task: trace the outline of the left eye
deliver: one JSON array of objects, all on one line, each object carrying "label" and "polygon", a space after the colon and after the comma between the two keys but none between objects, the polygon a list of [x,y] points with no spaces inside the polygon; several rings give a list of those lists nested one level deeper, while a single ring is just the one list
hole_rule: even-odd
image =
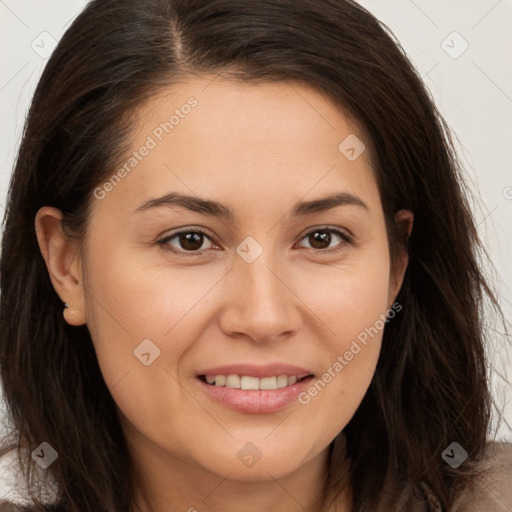
[{"label": "left eye", "polygon": [[[312,246],[311,249],[322,252],[329,252],[343,249],[345,245],[351,243],[351,238],[345,233],[337,229],[329,228],[324,228],[318,229],[318,228],[311,231],[304,236],[301,240],[307,239]],[[336,237],[346,243],[340,245],[340,243],[336,244],[332,247],[329,247],[333,239],[333,233],[335,241]]]}]

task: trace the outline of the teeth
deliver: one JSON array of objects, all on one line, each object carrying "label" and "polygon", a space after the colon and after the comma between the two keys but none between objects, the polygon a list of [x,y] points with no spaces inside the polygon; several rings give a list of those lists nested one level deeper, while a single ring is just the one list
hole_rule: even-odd
[{"label": "teeth", "polygon": [[239,389],[241,385],[241,380],[239,376],[237,375],[228,375],[226,379],[226,384],[225,382],[226,387],[231,388],[237,388]]},{"label": "teeth", "polygon": [[257,379],[255,380],[259,380],[259,389],[264,390],[272,390],[277,389],[277,377],[267,377],[265,378]]},{"label": "teeth", "polygon": [[244,390],[256,390],[260,389],[260,379],[256,378],[257,377],[246,376],[242,376],[240,380],[240,386],[237,386],[240,388]]},{"label": "teeth", "polygon": [[[298,376],[291,376],[283,375],[261,378],[251,376],[225,375],[206,375],[206,379],[207,383],[217,386],[224,386],[230,388],[248,390],[273,390],[278,389],[295,384],[298,380]],[[307,376],[301,374],[301,378]]]},{"label": "teeth", "polygon": [[221,375],[217,375],[216,377],[215,375],[215,385],[218,386],[225,386],[226,384],[226,376]]},{"label": "teeth", "polygon": [[289,379],[286,375],[282,375],[278,377],[277,378],[277,384],[276,382],[277,388],[287,387]]}]

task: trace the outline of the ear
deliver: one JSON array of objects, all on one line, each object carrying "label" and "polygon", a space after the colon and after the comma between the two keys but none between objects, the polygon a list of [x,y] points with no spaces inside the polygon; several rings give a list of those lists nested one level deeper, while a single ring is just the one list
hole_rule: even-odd
[{"label": "ear", "polygon": [[[392,267],[390,275],[389,296],[389,302],[388,306],[391,307],[395,300],[401,288],[408,264],[409,258],[408,252],[405,244],[400,247],[399,257]],[[399,210],[395,215],[394,219],[402,239],[406,241],[409,237],[413,229],[414,217],[413,213],[408,210]]]},{"label": "ear", "polygon": [[[38,212],[35,219],[35,227],[40,250],[45,261],[53,287],[63,302],[63,312],[66,322],[77,327],[86,323],[85,312],[85,301],[80,256],[77,243],[65,236],[62,227],[62,220],[63,216],[61,211],[52,207],[43,207]],[[64,302],[70,306],[64,308]]]}]

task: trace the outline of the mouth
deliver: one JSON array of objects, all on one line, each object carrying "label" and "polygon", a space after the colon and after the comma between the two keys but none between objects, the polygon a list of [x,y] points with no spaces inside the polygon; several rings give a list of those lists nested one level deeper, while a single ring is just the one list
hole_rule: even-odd
[{"label": "mouth", "polygon": [[248,368],[238,374],[233,371],[208,372],[197,375],[196,381],[200,389],[215,405],[225,407],[238,412],[253,414],[274,413],[299,402],[297,397],[306,390],[314,378],[314,374],[307,371],[299,370],[295,371],[291,368],[287,368],[288,372],[281,367],[279,372],[274,368],[275,375],[269,368],[257,370]]}]

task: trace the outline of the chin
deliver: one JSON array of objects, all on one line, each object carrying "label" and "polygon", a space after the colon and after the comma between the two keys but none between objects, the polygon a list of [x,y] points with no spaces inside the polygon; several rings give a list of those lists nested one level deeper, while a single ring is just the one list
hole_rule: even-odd
[{"label": "chin", "polygon": [[228,448],[220,454],[211,453],[211,458],[203,462],[205,470],[219,474],[223,478],[228,476],[230,480],[250,482],[271,480],[285,477],[296,471],[307,462],[307,453],[301,454],[297,448],[292,446],[278,450],[274,447],[270,446],[265,447],[260,444],[260,448],[257,447],[257,443],[246,442],[241,447],[239,442],[235,448]]}]

